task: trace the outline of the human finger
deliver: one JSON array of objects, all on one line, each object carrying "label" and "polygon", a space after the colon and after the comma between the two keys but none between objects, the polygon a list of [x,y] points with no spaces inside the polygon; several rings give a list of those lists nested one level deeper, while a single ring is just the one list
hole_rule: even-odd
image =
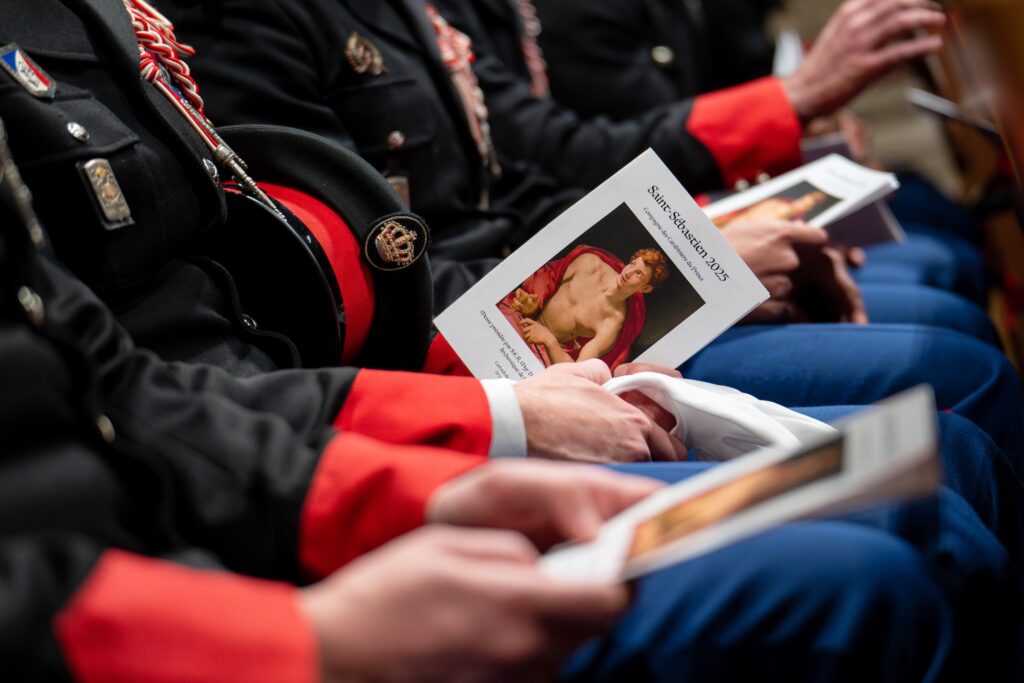
[{"label": "human finger", "polygon": [[792,294],[794,287],[792,278],[787,275],[781,274],[765,275],[760,278],[763,285],[768,291],[769,295],[772,300],[782,301],[788,298]]},{"label": "human finger", "polygon": [[826,231],[819,227],[812,226],[802,221],[798,222],[794,221],[787,224],[785,232],[789,240],[793,243],[807,245],[825,245],[828,241],[828,235]]},{"label": "human finger", "polygon": [[875,69],[885,71],[905,62],[935,53],[942,49],[943,39],[940,35],[930,35],[915,39],[896,42],[874,53],[871,59]]},{"label": "human finger", "polygon": [[631,405],[639,409],[657,425],[666,430],[674,429],[677,423],[676,416],[664,408],[656,401],[652,399],[642,392],[638,391],[631,391],[620,394],[620,398],[624,400]]},{"label": "human finger", "polygon": [[440,548],[465,557],[533,566],[539,557],[537,550],[527,538],[517,531],[436,525],[413,532],[421,536],[416,541],[432,547]]},{"label": "human finger", "polygon": [[859,247],[851,247],[845,250],[846,261],[851,266],[857,268],[863,267],[867,261],[867,255],[865,250]]},{"label": "human finger", "polygon": [[648,442],[650,447],[652,460],[664,462],[674,462],[686,459],[686,449],[681,443],[665,430],[654,423],[648,437]]},{"label": "human finger", "polygon": [[844,299],[845,315],[845,321],[857,324],[865,324],[869,323],[868,316],[860,288],[850,275],[846,265],[844,256],[835,249],[827,249],[826,254],[833,264],[836,283]]},{"label": "human finger", "polygon": [[676,378],[682,378],[682,373],[676,369],[658,365],[646,363],[625,363],[618,366],[613,373],[615,377],[618,377],[646,372],[652,372]]},{"label": "human finger", "polygon": [[664,487],[664,482],[646,477],[614,472],[605,468],[593,467],[581,468],[575,475],[579,486],[585,489],[599,506],[602,517],[606,520],[628,508]]},{"label": "human finger", "polygon": [[937,31],[943,28],[946,22],[946,17],[942,12],[929,9],[908,9],[892,15],[878,24],[872,43],[875,48],[883,47],[891,42],[902,38],[916,31]]},{"label": "human finger", "polygon": [[524,607],[548,620],[573,624],[576,628],[593,635],[604,631],[616,621],[629,605],[631,598],[629,589],[623,584],[602,585],[566,584],[556,582],[535,572],[520,572],[524,581],[529,581],[519,596]]}]

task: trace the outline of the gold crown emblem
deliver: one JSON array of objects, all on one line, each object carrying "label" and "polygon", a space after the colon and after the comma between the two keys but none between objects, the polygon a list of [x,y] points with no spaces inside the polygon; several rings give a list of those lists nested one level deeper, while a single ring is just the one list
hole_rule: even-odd
[{"label": "gold crown emblem", "polygon": [[401,224],[395,221],[387,221],[380,229],[374,240],[376,250],[383,262],[402,267],[410,265],[416,260],[417,256],[415,243],[418,239],[418,235]]}]

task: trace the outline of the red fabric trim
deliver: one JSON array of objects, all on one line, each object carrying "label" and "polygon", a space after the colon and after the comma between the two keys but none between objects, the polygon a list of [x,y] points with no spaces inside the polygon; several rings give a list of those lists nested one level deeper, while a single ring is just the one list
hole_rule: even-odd
[{"label": "red fabric trim", "polygon": [[744,180],[753,183],[761,173],[776,175],[793,169],[803,163],[800,145],[802,126],[780,82],[774,78],[764,78],[743,85],[699,96],[695,101],[687,126],[687,131],[708,149],[717,162],[727,187],[732,187],[737,181]]},{"label": "red fabric trim", "polygon": [[119,551],[108,551],[55,621],[54,628],[67,663],[77,681],[112,683],[159,683],[177,681],[293,681],[297,683],[314,682],[318,675],[318,654],[315,633],[300,611],[295,587],[219,572],[203,571]]},{"label": "red fabric trim", "polygon": [[431,374],[465,377],[472,377],[472,373],[459,357],[443,335],[438,334],[429,347],[427,357],[421,372]]},{"label": "red fabric trim", "polygon": [[360,245],[343,219],[325,204],[313,197],[293,189],[268,183],[260,183],[263,190],[286,207],[301,221],[317,240],[332,266],[344,303],[346,324],[342,364],[351,363],[365,343],[371,327],[375,308],[375,297],[370,269],[361,257]]},{"label": "red fabric trim", "polygon": [[300,562],[313,578],[326,576],[345,564],[390,540],[423,525],[426,506],[433,492],[446,482],[485,462],[486,458],[426,447],[395,446],[356,434],[349,433],[336,436],[326,448],[315,473],[303,509],[300,536]]},{"label": "red fabric trim", "polygon": [[474,378],[454,377],[371,370],[361,370],[357,377],[334,424],[340,431],[353,432],[389,443],[403,445],[429,445],[476,455],[488,454],[493,434],[493,427],[488,400],[480,382]]}]

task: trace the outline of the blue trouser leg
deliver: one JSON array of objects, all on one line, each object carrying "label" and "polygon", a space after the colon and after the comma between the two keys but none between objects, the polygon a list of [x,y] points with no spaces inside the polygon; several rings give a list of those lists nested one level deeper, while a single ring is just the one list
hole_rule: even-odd
[{"label": "blue trouser leg", "polygon": [[566,679],[573,681],[669,682],[712,681],[716,683],[767,681],[794,683],[805,681],[934,681],[953,662],[954,614],[937,583],[931,578],[922,558],[908,545],[882,532],[849,524],[821,522],[786,526],[638,580],[635,603],[609,636],[583,647],[568,664]]},{"label": "blue trouser leg", "polygon": [[924,225],[948,235],[955,236],[972,243],[978,241],[981,233],[972,215],[961,206],[950,200],[941,193],[929,182],[916,174],[908,173],[900,173],[901,188],[890,198],[889,203],[895,217],[902,223],[913,226]]},{"label": "blue trouser leg", "polygon": [[907,225],[908,239],[903,243],[889,243],[867,247],[867,264],[852,273],[855,280],[863,285],[869,282],[915,284],[924,285],[955,292],[977,303],[984,303],[985,287],[985,268],[980,252],[973,244],[954,236],[936,235],[926,226]]},{"label": "blue trouser leg", "polygon": [[[959,680],[964,671],[985,680],[1013,680],[1009,669],[1019,657],[1018,592],[1003,551],[963,500],[946,490],[935,502],[886,508],[851,522],[821,522],[789,525],[640,579],[635,604],[610,635],[581,649],[566,668],[570,681],[870,681]],[[706,463],[620,465],[615,469],[675,482],[716,465]]]},{"label": "blue trouser leg", "polygon": [[906,323],[940,327],[964,333],[996,346],[1000,345],[999,337],[987,313],[977,305],[953,293],[931,287],[913,284],[868,282],[861,284],[861,289],[870,320],[875,323]]},{"label": "blue trouser leg", "polygon": [[[1017,476],[1007,458],[985,433],[967,419],[957,415],[941,413],[937,415],[940,434],[940,450],[945,486],[962,498],[971,508],[985,527],[991,531],[1004,547],[1017,574],[1024,579],[1024,484]],[[832,422],[863,409],[863,406],[831,406],[793,409],[825,422]]]},{"label": "blue trouser leg", "polygon": [[729,330],[680,368],[686,377],[734,387],[763,399],[790,406],[837,405],[865,405],[926,382],[934,388],[939,409],[962,415],[984,429],[1011,461],[1018,473],[1024,471],[1024,395],[1019,378],[1002,353],[988,344],[953,331],[917,325],[877,324],[862,326],[828,324],[806,325],[744,326]]}]

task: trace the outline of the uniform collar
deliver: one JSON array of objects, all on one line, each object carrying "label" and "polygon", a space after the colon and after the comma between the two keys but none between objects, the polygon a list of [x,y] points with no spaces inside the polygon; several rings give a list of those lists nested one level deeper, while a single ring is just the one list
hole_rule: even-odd
[{"label": "uniform collar", "polygon": [[81,8],[91,15],[99,29],[115,48],[111,56],[118,62],[118,66],[127,68],[137,77],[139,56],[137,39],[128,14],[120,0],[63,0],[67,5]]}]

